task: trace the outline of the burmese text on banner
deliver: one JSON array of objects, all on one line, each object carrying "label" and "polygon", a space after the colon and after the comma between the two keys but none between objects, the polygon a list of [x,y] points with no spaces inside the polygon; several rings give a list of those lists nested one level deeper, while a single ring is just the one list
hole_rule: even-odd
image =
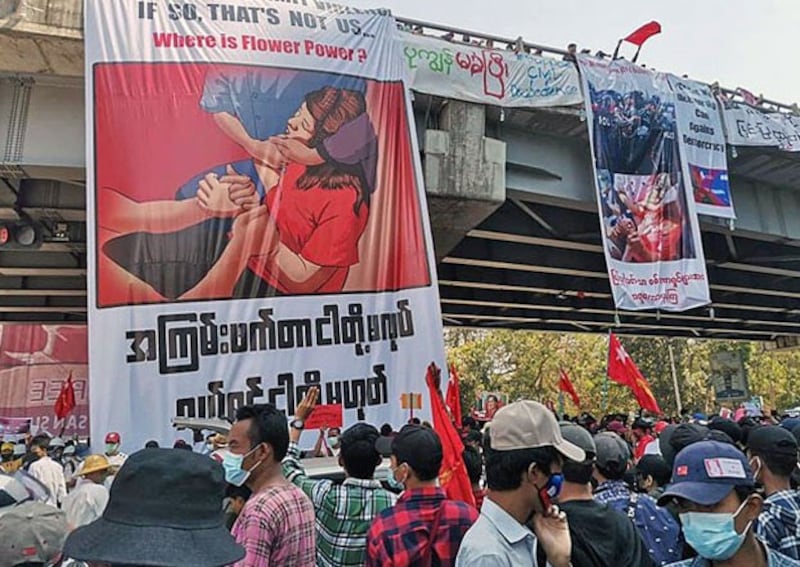
[{"label": "burmese text on banner", "polygon": [[92,1],[86,4],[88,207],[90,246],[89,282],[92,438],[101,439],[107,430],[119,431],[132,449],[150,439],[173,439],[171,417],[234,418],[237,408],[250,403],[273,403],[290,416],[310,386],[320,387],[320,404],[341,405],[345,427],[363,415],[368,422],[401,424],[406,419],[400,403],[401,393],[424,393],[427,364],[444,364],[441,322],[431,240],[400,39],[394,19],[384,11],[243,0],[236,6],[207,2],[179,4],[163,1],[141,3]]},{"label": "burmese text on banner", "polygon": [[411,88],[419,92],[471,102],[507,107],[537,107],[575,105],[582,102],[578,72],[573,62],[505,50],[484,48],[466,43],[453,42],[404,32],[402,34],[404,59],[410,75]]},{"label": "burmese text on banner", "polygon": [[701,83],[669,75],[668,79],[675,96],[677,130],[684,167],[684,178],[690,182],[694,197],[697,213],[726,218],[735,218],[728,176],[725,139],[719,105],[710,87]]},{"label": "burmese text on banner", "polygon": [[676,136],[675,101],[665,75],[653,73],[623,60],[609,61],[581,55],[579,61],[582,73],[604,249],[613,296],[617,307],[625,310],[661,309],[669,311],[682,311],[709,303],[710,295],[697,216],[682,168]]},{"label": "burmese text on banner", "polygon": [[763,112],[747,104],[734,101],[726,101],[723,106],[723,116],[728,144],[735,146],[759,146],[776,147],[784,151],[793,152],[800,151],[800,117],[785,112]]}]

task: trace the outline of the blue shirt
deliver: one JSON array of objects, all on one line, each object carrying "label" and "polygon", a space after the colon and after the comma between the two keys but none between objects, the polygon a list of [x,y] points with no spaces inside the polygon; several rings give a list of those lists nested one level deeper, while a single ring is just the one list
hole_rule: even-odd
[{"label": "blue shirt", "polygon": [[532,531],[522,524],[487,497],[483,502],[479,518],[464,536],[456,560],[456,567],[536,567],[536,538]]},{"label": "blue shirt", "polygon": [[[788,557],[765,546],[768,567],[800,567],[800,561]],[[711,560],[699,557],[694,558],[681,561],[670,564],[668,567],[712,567]]]},{"label": "blue shirt", "polygon": [[629,515],[629,509],[632,509],[633,516],[632,520],[649,553],[656,565],[662,566],[677,561],[682,557],[683,545],[683,540],[679,524],[666,508],[659,507],[653,498],[645,494],[633,494],[622,480],[610,480],[599,485],[595,491],[594,497],[596,501],[606,504],[625,515]]},{"label": "blue shirt", "polygon": [[759,538],[769,547],[776,550],[793,559],[800,560],[800,493],[795,490],[783,490],[773,494],[765,499],[762,511],[756,521],[755,532]]}]

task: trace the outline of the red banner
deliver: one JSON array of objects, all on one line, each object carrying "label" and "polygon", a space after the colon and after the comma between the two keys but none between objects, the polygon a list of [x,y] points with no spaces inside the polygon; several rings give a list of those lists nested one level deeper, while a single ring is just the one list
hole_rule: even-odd
[{"label": "red banner", "polygon": [[[0,382],[3,386],[0,390],[0,416],[8,418],[30,418],[33,432],[44,430],[54,435],[63,433],[64,436],[78,435],[89,436],[88,397],[87,331],[85,326],[49,325],[1,325],[0,330]],[[75,407],[63,420],[55,416],[54,408],[65,381],[72,374]]]}]

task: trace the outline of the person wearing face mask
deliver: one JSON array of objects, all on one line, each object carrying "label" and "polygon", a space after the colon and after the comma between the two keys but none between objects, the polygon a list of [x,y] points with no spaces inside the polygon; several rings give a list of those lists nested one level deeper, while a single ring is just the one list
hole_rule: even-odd
[{"label": "person wearing face mask", "polygon": [[490,425],[484,448],[488,494],[482,505],[480,517],[464,538],[456,562],[458,567],[545,567],[567,567],[571,565],[571,539],[566,517],[552,502],[558,497],[563,480],[561,473],[562,456],[580,462],[586,459],[585,451],[563,438],[554,416],[544,405],[531,401],[519,401],[503,407],[497,411]]},{"label": "person wearing face mask", "polygon": [[791,474],[797,468],[798,444],[792,433],[782,427],[774,426],[764,426],[751,431],[748,437],[747,456],[753,472],[755,482],[763,486],[766,496],[762,511],[755,524],[755,534],[769,547],[777,550],[789,557],[800,560],[800,493],[791,488]]},{"label": "person wearing face mask", "polygon": [[593,476],[598,484],[594,494],[595,500],[609,506],[627,517],[632,521],[656,565],[662,566],[683,558],[683,541],[678,523],[668,510],[659,508],[653,498],[648,495],[632,492],[623,479],[629,467],[631,455],[628,445],[615,433],[605,432],[594,436],[597,452]]},{"label": "person wearing face mask", "polygon": [[338,456],[340,451],[341,431],[339,427],[333,427],[329,428],[323,428],[319,430],[319,434],[315,446],[312,451],[313,457],[334,457]]},{"label": "person wearing face mask", "polygon": [[634,474],[639,492],[649,495],[654,498],[659,498],[670,481],[671,475],[671,470],[662,457],[658,455],[644,455],[637,463],[634,468]]},{"label": "person wearing face mask", "polygon": [[46,486],[49,491],[49,496],[45,503],[57,507],[62,503],[67,493],[66,488],[66,484],[62,466],[50,458],[48,454],[48,450],[50,439],[47,435],[42,434],[34,437],[31,443],[31,451],[38,459],[30,465],[29,472],[31,476]]},{"label": "person wearing face mask", "polygon": [[283,474],[281,462],[287,453],[289,442],[288,424],[284,415],[271,404],[242,406],[237,412],[236,419],[228,435],[228,452],[224,455],[222,464],[227,482],[236,486],[246,485],[253,492],[233,526],[232,533],[238,543],[246,549],[246,556],[235,566],[248,567],[267,565],[277,565],[281,567],[311,567],[315,561],[315,516],[312,502],[301,489],[287,481]]},{"label": "person wearing face mask", "polygon": [[716,441],[700,441],[687,446],[677,454],[673,467],[672,483],[657,502],[663,506],[672,501],[677,507],[686,541],[697,553],[697,557],[674,563],[669,567],[800,567],[800,561],[788,557],[764,545],[755,535],[753,526],[762,509],[762,498],[756,491],[752,472],[744,454],[733,445]]},{"label": "person wearing face mask", "polygon": [[436,432],[420,425],[405,425],[393,440],[391,448],[391,466],[395,480],[404,485],[405,489],[394,507],[384,509],[373,522],[367,534],[367,548],[366,567],[424,567],[434,565],[445,567],[453,565],[463,537],[478,515],[475,508],[463,502],[447,499],[445,492],[438,484],[438,477],[443,458],[442,444]]},{"label": "person wearing face mask", "polygon": [[120,451],[121,441],[121,437],[119,433],[115,432],[108,432],[105,438],[105,446],[104,455],[110,464],[109,475],[106,479],[105,484],[106,488],[110,488],[116,473],[124,464],[128,456],[124,453]]}]

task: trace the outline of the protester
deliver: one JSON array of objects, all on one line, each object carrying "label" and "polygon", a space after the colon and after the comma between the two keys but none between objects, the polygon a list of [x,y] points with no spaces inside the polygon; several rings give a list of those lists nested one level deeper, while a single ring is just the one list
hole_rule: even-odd
[{"label": "protester", "polygon": [[74,442],[68,441],[64,449],[63,458],[63,467],[66,484],[68,491],[74,488],[77,482],[77,473],[82,465],[82,460],[77,456]]},{"label": "protester", "polygon": [[236,520],[252,494],[251,490],[245,486],[235,486],[227,483],[225,495],[225,501],[224,505],[225,515],[225,524],[227,529],[231,530]]},{"label": "protester", "polygon": [[628,446],[615,433],[599,433],[594,439],[597,449],[597,457],[594,470],[594,475],[598,485],[595,491],[595,498],[598,502],[607,504],[632,520],[649,553],[656,565],[664,565],[682,558],[683,544],[678,524],[668,511],[657,506],[655,500],[648,495],[632,492],[622,479],[629,467],[631,455]]},{"label": "protester", "polygon": [[119,433],[115,432],[109,432],[105,438],[105,450],[104,454],[110,464],[109,475],[106,480],[106,487],[110,489],[111,484],[117,471],[123,466],[127,458],[126,454],[120,451],[121,443],[121,437]]},{"label": "protester", "polygon": [[714,441],[700,441],[686,447],[676,455],[673,471],[672,483],[659,500],[661,506],[673,500],[679,511],[683,533],[687,542],[697,553],[698,557],[675,563],[672,567],[709,567],[713,564],[734,567],[800,567],[800,562],[767,547],[755,537],[752,527],[762,509],[762,498],[756,491],[752,472],[744,454],[731,444]]},{"label": "protester", "polygon": [[319,435],[312,453],[314,457],[331,457],[338,456],[340,448],[341,429],[337,427],[332,427],[330,428],[324,428],[319,430]]},{"label": "protester", "polygon": [[659,498],[670,481],[671,475],[671,470],[662,457],[657,455],[644,455],[634,467],[634,472],[638,491],[647,494],[655,499]]},{"label": "protester", "polygon": [[57,436],[51,439],[48,445],[48,454],[52,460],[63,466],[63,461],[62,461],[64,450],[66,446],[65,442],[62,438]]},{"label": "protester", "polygon": [[[566,567],[570,565],[571,545],[566,516],[551,502],[557,497],[562,483],[561,470],[561,455],[576,461],[585,461],[585,452],[578,447],[563,439],[557,422],[551,411],[541,404],[531,401],[520,401],[505,406],[497,411],[491,424],[484,452],[488,492],[481,509],[480,517],[464,538],[455,564],[462,566],[544,567],[546,563],[555,567]],[[534,532],[528,527],[531,516]],[[547,558],[537,557],[541,550]]]},{"label": "protester", "polygon": [[46,435],[38,435],[32,439],[31,446],[31,452],[37,457],[36,461],[31,463],[29,470],[30,475],[44,485],[49,491],[50,495],[46,503],[57,508],[66,496],[66,483],[62,466],[50,458],[48,454],[48,449],[50,438]]},{"label": "protester", "polygon": [[656,441],[652,434],[653,425],[651,421],[641,417],[637,417],[632,424],[631,432],[634,442],[634,461],[638,462],[641,457],[644,456],[646,448],[651,442]]},{"label": "protester", "polygon": [[64,512],[42,502],[25,502],[14,506],[0,507],[0,564],[4,567],[47,565],[55,565],[59,558],[68,532],[68,527]]},{"label": "protester", "polygon": [[407,566],[432,564],[444,567],[453,565],[464,535],[477,518],[476,508],[459,501],[448,500],[443,489],[436,485],[443,458],[443,451],[440,439],[433,430],[419,425],[405,425],[393,439],[391,451],[391,464],[394,478],[406,488],[394,507],[383,510],[372,524],[367,535],[367,567]]},{"label": "protester", "polygon": [[160,446],[158,442],[154,440],[150,440],[145,443],[144,449],[145,448],[159,448]]},{"label": "protester", "polygon": [[474,446],[466,445],[463,454],[463,458],[468,475],[470,480],[472,491],[475,501],[476,508],[480,511],[483,502],[487,492],[481,485],[481,481],[483,473],[483,462],[481,454]]},{"label": "protester", "polygon": [[114,566],[143,565],[158,567],[217,567],[233,564],[244,556],[244,551],[225,528],[222,504],[225,487],[223,469],[212,460],[192,452],[167,449],[146,449],[132,454],[119,471],[113,484],[107,506],[101,518],[72,532],[64,545],[64,553],[67,557],[95,564],[106,564]]},{"label": "protester", "polygon": [[[374,479],[375,468],[383,461],[375,446],[380,434],[374,426],[363,423],[357,423],[345,431],[340,440],[339,464],[345,469],[346,478],[340,485],[329,480],[316,480],[309,478],[300,461],[301,452],[298,445],[303,429],[299,427],[291,427],[289,434],[290,440],[287,455],[283,460],[283,472],[287,479],[303,490],[313,503],[316,515],[316,565],[328,567],[363,566],[366,558],[367,532],[374,519],[384,510],[395,504],[396,496],[382,487],[380,481]],[[304,423],[312,413],[319,394],[318,388],[311,388],[296,409],[295,417]]]},{"label": "protester", "polygon": [[11,473],[16,472],[21,465],[21,463],[17,463],[14,457],[14,443],[8,442],[3,442],[0,446],[0,471],[7,473]]},{"label": "protester", "polygon": [[749,433],[747,455],[753,474],[755,483],[763,486],[766,497],[762,510],[755,523],[755,533],[766,545],[794,559],[800,560],[800,493],[791,489],[791,474],[797,468],[798,444],[792,433],[778,426],[765,426],[753,430]]},{"label": "protester", "polygon": [[81,483],[78,487],[66,496],[63,503],[63,508],[66,513],[68,523],[73,529],[91,523],[101,516],[108,501],[109,493],[104,484],[109,472],[110,465],[104,455],[89,455],[77,475],[85,478],[86,482]]},{"label": "protester", "polygon": [[653,562],[631,521],[615,510],[594,500],[591,482],[596,454],[596,445],[590,434],[580,426],[571,424],[561,424],[562,437],[585,451],[586,459],[581,462],[565,460],[562,466],[564,481],[558,500],[561,510],[566,513],[572,543],[571,560],[574,567],[605,567],[613,565],[636,567],[651,567]]},{"label": "protester", "polygon": [[[245,548],[246,556],[236,566],[247,567],[258,565],[278,565],[282,567],[303,567],[315,565],[315,517],[312,503],[302,490],[287,481],[283,475],[281,462],[287,453],[289,442],[288,426],[284,415],[271,404],[242,406],[237,412],[235,421],[228,435],[228,451],[222,460],[227,482],[236,486],[246,485],[253,493],[234,524],[232,532],[237,542]],[[303,424],[296,419],[292,426],[302,429]]]}]

